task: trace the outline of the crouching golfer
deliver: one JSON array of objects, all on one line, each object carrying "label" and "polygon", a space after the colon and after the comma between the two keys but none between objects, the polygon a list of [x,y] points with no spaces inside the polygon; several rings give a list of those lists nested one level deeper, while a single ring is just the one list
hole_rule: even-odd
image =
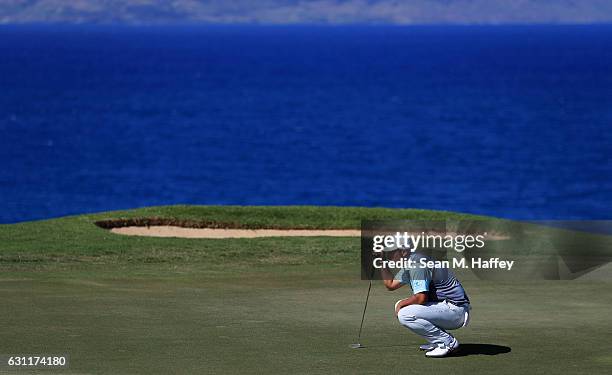
[{"label": "crouching golfer", "polygon": [[447,331],[463,327],[468,324],[470,307],[468,297],[461,284],[452,271],[447,268],[431,267],[425,262],[433,260],[422,253],[401,249],[385,251],[388,259],[395,260],[408,259],[410,267],[401,268],[395,278],[387,268],[382,268],[382,275],[384,284],[388,290],[392,291],[409,284],[413,293],[411,297],[399,300],[395,305],[395,313],[400,323],[404,326],[427,340],[428,344],[420,346],[420,349],[426,351],[425,355],[429,357],[444,357],[456,350],[459,346],[458,340]]}]

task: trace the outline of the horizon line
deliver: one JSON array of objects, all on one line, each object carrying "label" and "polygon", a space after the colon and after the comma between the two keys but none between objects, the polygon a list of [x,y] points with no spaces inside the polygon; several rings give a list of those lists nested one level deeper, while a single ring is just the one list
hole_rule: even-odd
[{"label": "horizon line", "polygon": [[280,23],[250,22],[202,22],[198,21],[192,22],[170,22],[166,21],[162,22],[85,22],[63,21],[39,21],[17,22],[4,22],[0,19],[0,27],[5,26],[111,26],[140,27],[165,27],[186,26],[190,27],[197,26],[230,26],[275,27],[288,27],[295,26],[302,27],[306,26],[321,27],[350,27],[354,26],[365,27],[421,27],[425,26],[438,27],[450,26],[467,27],[473,26],[490,27],[519,26],[605,26],[612,25],[612,20],[603,22],[452,22],[430,23],[426,22],[402,23],[366,22],[349,22],[341,23],[319,22],[296,22]]}]

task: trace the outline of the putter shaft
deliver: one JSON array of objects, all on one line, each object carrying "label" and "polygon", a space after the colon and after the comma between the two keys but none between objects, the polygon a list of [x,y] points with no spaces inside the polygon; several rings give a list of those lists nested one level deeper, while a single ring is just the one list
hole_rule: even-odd
[{"label": "putter shaft", "polygon": [[365,315],[368,303],[370,293],[372,285],[372,281],[371,278],[369,281],[369,285],[367,293],[363,311],[362,316],[357,342],[361,347],[360,340],[362,332]]}]

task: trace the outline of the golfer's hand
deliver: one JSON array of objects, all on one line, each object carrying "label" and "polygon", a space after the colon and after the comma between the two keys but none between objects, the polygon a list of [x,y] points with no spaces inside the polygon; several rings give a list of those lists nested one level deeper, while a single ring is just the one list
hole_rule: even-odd
[{"label": "golfer's hand", "polygon": [[402,301],[403,303],[404,299],[400,300],[395,304],[395,315],[397,318],[400,309],[405,306],[402,306]]}]

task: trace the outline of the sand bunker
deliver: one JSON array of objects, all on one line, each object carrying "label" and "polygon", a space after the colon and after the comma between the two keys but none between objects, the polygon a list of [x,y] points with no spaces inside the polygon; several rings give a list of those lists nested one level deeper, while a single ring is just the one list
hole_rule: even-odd
[{"label": "sand bunker", "polygon": [[360,237],[362,231],[351,229],[327,229],[323,230],[303,229],[231,229],[209,228],[188,228],[173,226],[129,226],[127,227],[119,227],[110,229],[110,231],[117,234],[138,236],[161,237],[198,238],[210,238],[214,239],[235,238],[281,237],[314,237],[318,236],[339,237]]}]

